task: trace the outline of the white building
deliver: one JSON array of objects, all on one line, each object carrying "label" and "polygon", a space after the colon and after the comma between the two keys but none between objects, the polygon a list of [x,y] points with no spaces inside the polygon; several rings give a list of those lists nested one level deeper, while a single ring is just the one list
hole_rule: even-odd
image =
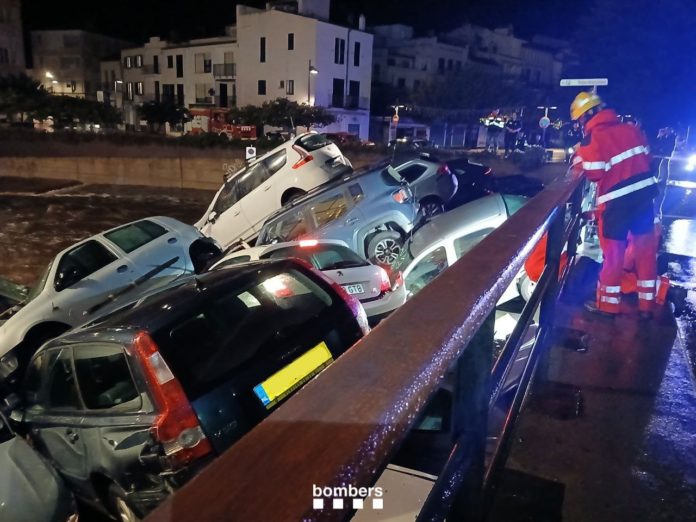
[{"label": "white building", "polygon": [[[326,107],[337,119],[336,123],[321,129],[328,132],[350,131],[364,139],[368,137],[373,37],[363,30],[338,26],[328,22],[330,0],[300,0],[268,3],[266,10],[237,5],[236,26],[228,28],[226,35],[176,44],[153,38],[142,47],[122,50],[121,54],[123,106],[126,122],[137,124],[137,106],[147,101],[168,99],[187,107],[223,107],[255,105],[281,97],[302,103]],[[111,68],[104,66],[102,70],[102,82],[111,82]]]},{"label": "white building", "polygon": [[26,65],[25,64],[24,47],[21,14],[21,0],[0,0],[0,75],[24,73]]}]

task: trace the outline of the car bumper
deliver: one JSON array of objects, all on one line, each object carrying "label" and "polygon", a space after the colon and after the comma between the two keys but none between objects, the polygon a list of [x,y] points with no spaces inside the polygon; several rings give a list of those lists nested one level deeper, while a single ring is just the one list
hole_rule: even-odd
[{"label": "car bumper", "polygon": [[404,286],[402,285],[395,290],[389,292],[380,298],[373,301],[361,302],[370,322],[372,322],[374,318],[382,318],[401,306],[406,300],[406,294]]}]

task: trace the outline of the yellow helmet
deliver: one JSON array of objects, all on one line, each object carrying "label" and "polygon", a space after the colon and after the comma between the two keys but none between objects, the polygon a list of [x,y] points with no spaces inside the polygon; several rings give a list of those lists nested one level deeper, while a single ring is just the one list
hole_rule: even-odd
[{"label": "yellow helmet", "polygon": [[602,104],[602,101],[596,93],[583,91],[577,95],[571,104],[570,109],[571,120],[578,120],[584,113],[593,108]]}]

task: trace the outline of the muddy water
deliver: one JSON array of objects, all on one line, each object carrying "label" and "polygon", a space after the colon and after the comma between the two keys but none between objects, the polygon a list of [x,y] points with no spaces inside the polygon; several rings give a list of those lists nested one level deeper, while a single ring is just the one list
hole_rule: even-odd
[{"label": "muddy water", "polygon": [[18,187],[0,183],[0,276],[29,286],[34,283],[47,263],[60,251],[79,240],[124,223],[149,216],[162,215],[174,217],[186,223],[192,223],[202,217],[214,193],[204,191],[155,189],[142,187],[93,186],[81,186],[65,188],[58,187],[52,192],[44,187],[25,185]]}]

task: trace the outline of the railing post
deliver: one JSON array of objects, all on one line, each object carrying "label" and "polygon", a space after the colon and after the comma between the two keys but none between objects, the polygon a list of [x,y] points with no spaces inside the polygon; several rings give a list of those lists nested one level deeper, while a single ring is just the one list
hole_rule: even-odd
[{"label": "railing post", "polygon": [[488,414],[491,385],[490,377],[492,369],[494,338],[495,311],[493,311],[474,336],[457,363],[456,374],[456,384],[453,408],[453,434],[455,441],[461,441],[465,438],[469,439],[472,457],[461,487],[455,499],[448,520],[459,521],[476,521],[483,520],[483,482],[485,471],[485,456],[488,427]]}]

